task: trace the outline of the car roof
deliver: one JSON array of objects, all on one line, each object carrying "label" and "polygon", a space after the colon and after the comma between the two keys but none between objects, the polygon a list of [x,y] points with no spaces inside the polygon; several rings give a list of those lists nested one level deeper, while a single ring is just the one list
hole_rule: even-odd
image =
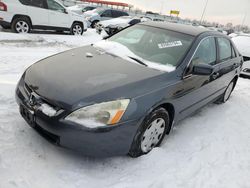
[{"label": "car roof", "polygon": [[[182,24],[177,23],[163,22],[153,21],[149,21],[151,22],[143,22],[139,24],[141,25],[145,25],[149,26],[156,27],[164,29],[178,32],[194,36],[196,36],[200,35],[200,34],[205,32],[214,33],[214,31],[208,30],[208,29],[195,26]],[[220,32],[216,32],[217,35]]]}]

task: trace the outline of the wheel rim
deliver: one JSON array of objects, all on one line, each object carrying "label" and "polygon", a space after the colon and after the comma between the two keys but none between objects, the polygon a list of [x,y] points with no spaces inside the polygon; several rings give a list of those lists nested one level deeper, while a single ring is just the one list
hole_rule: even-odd
[{"label": "wheel rim", "polygon": [[29,25],[24,21],[18,21],[16,24],[16,31],[19,33],[28,33],[29,29]]},{"label": "wheel rim", "polygon": [[76,35],[81,35],[82,33],[82,27],[79,25],[75,25],[73,28],[73,34]]},{"label": "wheel rim", "polygon": [[156,146],[158,145],[160,141],[163,136],[166,124],[164,119],[162,118],[157,118],[151,123],[145,131],[142,137],[141,144],[141,150],[145,153],[149,152],[150,151]]},{"label": "wheel rim", "polygon": [[229,98],[232,92],[234,84],[235,83],[231,82],[226,91],[224,97],[224,102],[226,102]]}]

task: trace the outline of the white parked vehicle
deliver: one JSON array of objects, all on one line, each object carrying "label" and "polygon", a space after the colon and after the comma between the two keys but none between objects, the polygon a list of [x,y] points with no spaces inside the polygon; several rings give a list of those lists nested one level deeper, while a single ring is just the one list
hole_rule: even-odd
[{"label": "white parked vehicle", "polygon": [[27,33],[34,29],[56,30],[59,31],[70,31],[71,34],[76,35],[80,35],[87,30],[87,25],[85,21],[83,16],[77,14],[69,10],[65,7],[59,2],[55,0],[2,0],[0,3],[0,25],[4,28],[11,28],[14,32],[19,33]]},{"label": "white parked vehicle", "polygon": [[98,9],[93,9],[95,10],[85,12],[84,15],[86,19],[88,22],[88,26],[92,26],[90,27],[95,28],[96,24],[100,21],[107,20],[114,18],[117,18],[123,16],[128,16],[130,15],[126,12],[120,10],[116,10],[108,8],[96,8]]},{"label": "white parked vehicle", "polygon": [[120,17],[108,20],[100,21],[100,22],[96,24],[96,32],[100,34],[103,29],[108,35],[112,35],[117,32],[125,28],[126,27],[136,24],[140,22],[141,22],[141,18],[137,17],[129,16],[124,16]]},{"label": "white parked vehicle", "polygon": [[239,51],[243,57],[244,58],[244,62],[242,68],[241,75],[243,75],[249,77],[250,77],[250,35],[240,35],[240,34],[232,38],[232,40],[235,44]]},{"label": "white parked vehicle", "polygon": [[78,14],[83,14],[85,12],[93,10],[97,8],[97,6],[86,4],[79,4],[77,5],[71,6],[67,8],[69,10]]}]

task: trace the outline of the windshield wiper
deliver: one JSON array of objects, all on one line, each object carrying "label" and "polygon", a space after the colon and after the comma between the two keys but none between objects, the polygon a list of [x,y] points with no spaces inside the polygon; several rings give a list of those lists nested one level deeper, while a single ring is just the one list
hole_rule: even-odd
[{"label": "windshield wiper", "polygon": [[138,63],[147,67],[149,65],[146,64],[142,61],[141,60],[134,57],[128,56],[129,58],[137,62]]}]

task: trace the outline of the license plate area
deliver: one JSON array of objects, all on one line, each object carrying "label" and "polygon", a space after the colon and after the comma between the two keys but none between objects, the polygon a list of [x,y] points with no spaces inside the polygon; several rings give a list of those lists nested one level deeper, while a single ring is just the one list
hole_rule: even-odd
[{"label": "license plate area", "polygon": [[30,126],[34,127],[35,125],[35,120],[34,111],[30,109],[29,109],[23,105],[20,105],[20,112],[22,116]]}]

